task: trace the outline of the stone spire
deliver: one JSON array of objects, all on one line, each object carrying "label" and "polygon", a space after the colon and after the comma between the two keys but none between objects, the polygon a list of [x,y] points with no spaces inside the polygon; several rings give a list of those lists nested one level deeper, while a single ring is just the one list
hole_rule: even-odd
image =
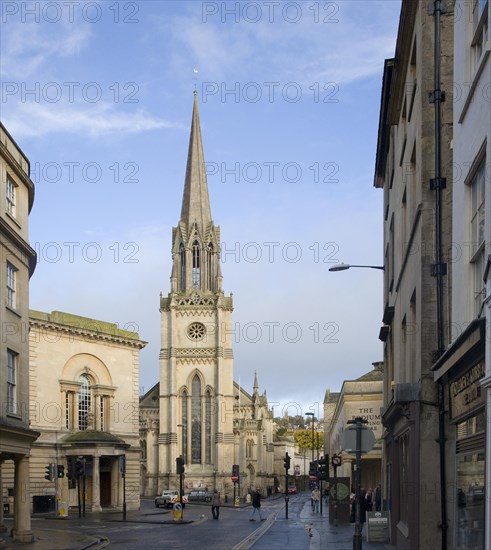
[{"label": "stone spire", "polygon": [[212,221],[206,174],[201,132],[199,117],[197,95],[196,89],[194,92],[194,101],[191,130],[189,143],[186,173],[180,221],[186,224],[189,229],[193,222],[197,222],[201,232],[204,232]]},{"label": "stone spire", "polygon": [[253,393],[256,394],[258,393],[259,387],[257,376],[257,371],[255,371],[254,376]]}]

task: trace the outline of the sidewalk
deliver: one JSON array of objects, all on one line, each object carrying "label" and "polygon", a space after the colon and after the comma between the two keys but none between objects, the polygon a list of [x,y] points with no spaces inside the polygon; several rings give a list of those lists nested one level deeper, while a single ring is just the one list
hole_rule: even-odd
[{"label": "sidewalk", "polygon": [[[0,533],[0,550],[85,550],[105,547],[105,539],[80,532],[80,526],[105,522],[123,522],[122,511],[106,511],[99,513],[87,513],[85,518],[78,518],[78,510],[70,510],[68,518],[57,518],[52,514],[45,514],[33,515],[31,527],[34,537],[34,543],[22,543],[13,541],[9,535],[13,523],[12,518],[6,517],[5,524],[8,530]],[[167,513],[161,511],[143,511],[128,511],[126,523],[136,522],[143,523],[169,524],[173,522],[171,510]],[[202,521],[200,509],[184,514],[184,523],[194,523]]]}]

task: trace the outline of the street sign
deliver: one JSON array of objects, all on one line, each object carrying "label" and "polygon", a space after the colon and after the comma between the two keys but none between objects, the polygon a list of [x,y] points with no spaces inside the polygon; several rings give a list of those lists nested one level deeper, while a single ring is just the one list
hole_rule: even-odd
[{"label": "street sign", "polygon": [[[351,425],[345,429],[342,435],[342,446],[344,451],[352,454],[356,453],[356,425]],[[361,454],[368,453],[372,449],[375,443],[376,439],[373,431],[365,426],[361,426]]]}]

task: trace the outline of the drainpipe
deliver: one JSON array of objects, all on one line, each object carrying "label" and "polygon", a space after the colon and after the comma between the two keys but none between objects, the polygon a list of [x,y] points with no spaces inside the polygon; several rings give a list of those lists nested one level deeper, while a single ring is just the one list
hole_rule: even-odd
[{"label": "drainpipe", "polygon": [[[441,20],[441,14],[446,12],[441,0],[435,0],[431,9],[434,20],[434,90],[430,95],[430,101],[435,107],[435,126],[434,130],[435,140],[435,178],[430,181],[430,189],[435,191],[435,262],[431,267],[431,275],[436,278],[437,301],[437,347],[435,359],[439,358],[445,350],[444,333],[443,302],[443,278],[447,273],[447,266],[443,259],[442,234],[442,192],[446,185],[446,181],[442,174],[442,164],[441,105],[445,100],[445,92],[441,90],[441,38],[440,34]],[[447,550],[447,527],[445,457],[445,410],[443,381],[438,381],[439,436],[440,494],[441,550]]]}]

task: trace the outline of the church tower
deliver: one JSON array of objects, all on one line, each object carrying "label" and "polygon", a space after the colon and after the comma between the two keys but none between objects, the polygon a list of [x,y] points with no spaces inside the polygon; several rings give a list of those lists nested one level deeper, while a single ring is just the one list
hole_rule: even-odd
[{"label": "church tower", "polygon": [[220,229],[212,222],[198,109],[197,92],[195,92],[184,189],[180,219],[172,234],[172,257],[171,290],[167,297],[160,298],[161,326],[160,374],[160,416],[158,488],[176,488],[176,458],[182,456],[185,463],[186,487],[221,487],[225,478],[229,479],[234,458],[233,402],[232,297],[223,294],[220,264]]}]

